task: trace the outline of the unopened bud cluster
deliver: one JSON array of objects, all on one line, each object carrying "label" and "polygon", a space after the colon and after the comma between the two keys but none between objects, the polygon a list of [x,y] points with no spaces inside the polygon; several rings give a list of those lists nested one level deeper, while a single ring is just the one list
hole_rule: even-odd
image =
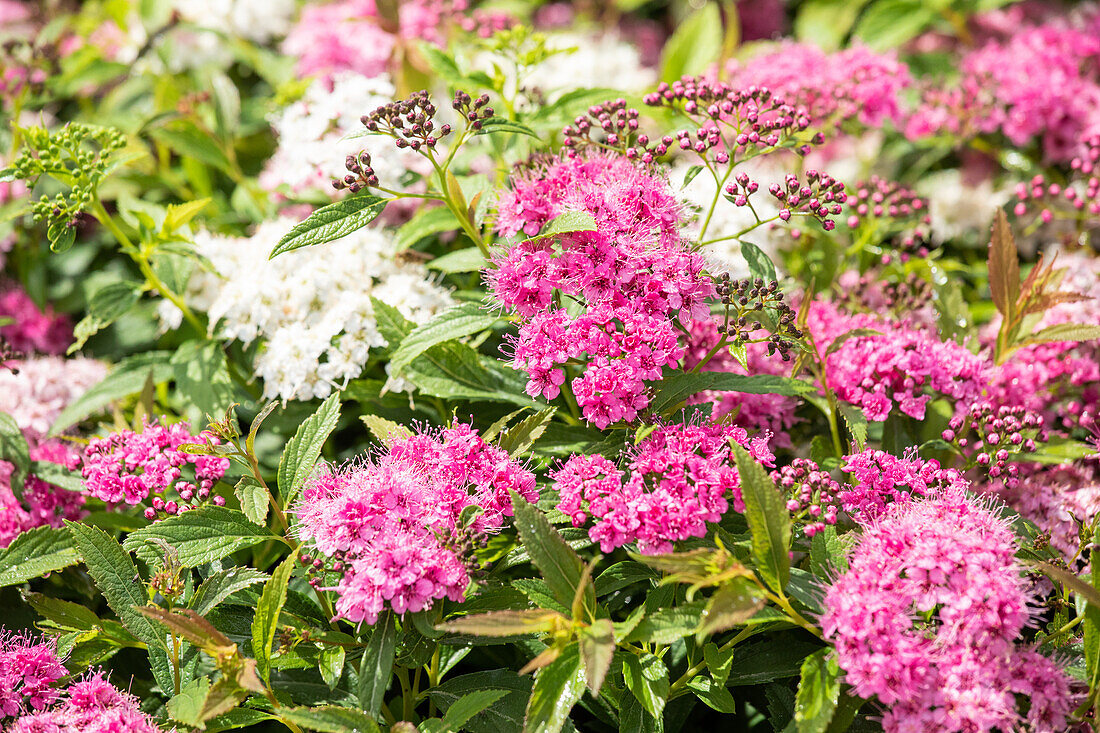
[{"label": "unopened bud cluster", "polygon": [[826,525],[835,525],[840,511],[840,486],[827,471],[821,469],[817,463],[809,459],[797,458],[790,464],[772,472],[771,477],[788,498],[786,502],[786,507],[795,522],[803,525],[806,536],[811,537],[825,529]]},{"label": "unopened bud cluster", "polygon": [[[791,341],[802,338],[802,333],[795,325],[796,314],[787,304],[776,280],[765,282],[762,278],[731,280],[727,273],[723,273],[717,280],[715,287],[718,297],[726,307],[724,322],[718,325],[718,331],[727,335],[728,342],[745,344],[751,341],[767,340],[767,355],[779,354],[783,361],[790,361]],[[762,328],[768,332],[767,339],[753,339],[753,332]]]},{"label": "unopened bud cluster", "polygon": [[[994,479],[1001,478],[1009,488],[1015,487],[1018,479],[1020,454],[1036,452],[1039,444],[1049,439],[1041,416],[1020,406],[1005,406],[995,407],[988,401],[971,406],[966,415],[953,417],[947,430],[942,433],[943,440],[954,445],[969,455],[972,464]],[[976,434],[974,438],[966,437],[972,432]]]},{"label": "unopened bud cluster", "polygon": [[847,203],[850,213],[847,223],[850,228],[855,228],[868,219],[882,219],[886,217],[897,220],[916,220],[918,224],[929,225],[931,221],[928,211],[928,201],[918,195],[912,190],[896,182],[873,175],[870,179],[857,183],[853,192],[848,196]]},{"label": "unopened bud cluster", "polygon": [[632,160],[638,160],[646,164],[654,162],[656,156],[663,155],[668,147],[651,148],[649,136],[638,132],[640,113],[636,108],[628,107],[625,99],[620,98],[589,107],[586,114],[577,116],[571,124],[562,129],[563,145],[573,153],[588,146],[617,151]]},{"label": "unopened bud cluster", "polygon": [[805,172],[805,184],[794,174],[787,174],[783,184],[774,183],[769,188],[769,193],[778,200],[781,206],[778,217],[784,221],[789,221],[794,214],[808,215],[818,220],[826,231],[835,229],[835,221],[829,217],[839,215],[847,198],[844,184],[827,174],[812,170]]},{"label": "unopened bud cluster", "polygon": [[1017,201],[1013,210],[1017,217],[1035,216],[1044,224],[1049,224],[1057,218],[1085,221],[1095,221],[1100,215],[1100,135],[1089,139],[1082,154],[1071,160],[1071,178],[1069,182],[1050,181],[1042,174],[1035,175],[1030,181],[1018,183],[1015,192]]}]

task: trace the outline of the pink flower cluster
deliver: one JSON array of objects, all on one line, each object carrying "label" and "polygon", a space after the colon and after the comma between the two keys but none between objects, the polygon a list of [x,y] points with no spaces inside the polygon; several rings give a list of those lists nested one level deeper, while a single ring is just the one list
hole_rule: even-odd
[{"label": "pink flower cluster", "polygon": [[[216,506],[224,503],[223,497],[210,495],[214,484],[222,478],[230,464],[229,458],[188,453],[179,449],[184,444],[219,445],[221,440],[206,431],[193,436],[186,421],[170,425],[146,422],[142,431],[122,430],[101,438],[93,438],[84,449],[80,462],[87,493],[109,504],[124,502],[130,505],[139,505],[153,495],[163,495],[171,489],[181,498],[180,502],[155,496],[145,513],[147,518],[154,519],[162,513],[172,515],[195,507],[189,501],[202,502],[209,498]],[[194,481],[183,479],[183,469],[188,466],[193,467]]]},{"label": "pink flower cluster", "polygon": [[[764,431],[774,434],[773,443],[776,447],[787,448],[792,446],[787,431],[800,420],[795,414],[800,402],[795,398],[773,394],[757,394],[734,392],[705,392],[692,397],[692,403],[713,402],[711,418],[721,420],[734,413],[732,418],[724,420],[754,431]],[[753,374],[788,375],[790,366],[777,356],[768,357],[767,342],[746,343],[746,369],[733,356],[728,349],[721,349],[703,366],[702,371],[729,372],[739,374]],[[721,335],[718,331],[719,319],[709,318],[691,323],[684,363],[685,369],[694,369],[720,341]]]},{"label": "pink flower cluster", "polygon": [[668,553],[676,541],[706,535],[706,522],[718,522],[732,501],[735,512],[744,510],[739,481],[731,450],[731,441],[747,449],[755,459],[768,466],[773,465],[774,459],[765,436],[750,437],[743,428],[718,424],[701,425],[670,425],[658,427],[636,448],[625,472],[601,455],[573,455],[551,475],[561,498],[557,508],[571,517],[574,526],[584,526],[591,516],[595,521],[588,535],[606,552],[635,541],[640,552],[648,554]]},{"label": "pink flower cluster", "polygon": [[771,474],[773,481],[789,497],[786,506],[796,524],[802,524],[806,537],[812,537],[829,525],[835,525],[838,519],[839,507],[838,497],[840,486],[827,471],[821,469],[817,462],[804,458],[795,458],[790,465],[783,466]]},{"label": "pink flower cluster", "polygon": [[7,363],[18,372],[0,368],[0,410],[10,415],[30,439],[45,435],[65,407],[77,399],[106,376],[108,368],[102,362],[84,358],[65,359],[57,356],[45,356]]},{"label": "pink flower cluster", "polygon": [[838,125],[845,120],[854,119],[869,127],[878,127],[888,120],[896,124],[902,119],[901,92],[913,83],[908,68],[893,52],[878,54],[861,45],[830,53],[813,44],[784,41],[774,49],[743,62],[734,60],[728,64],[729,82],[735,88],[754,86],[767,88],[788,102],[805,108],[815,123]]},{"label": "pink flower cluster", "polygon": [[[534,475],[512,460],[504,450],[488,444],[470,427],[460,424],[437,433],[421,433],[395,442],[382,456],[317,476],[308,483],[296,508],[299,535],[330,562],[303,556],[317,570],[338,576],[336,608],[338,615],[352,622],[373,624],[386,606],[399,614],[430,608],[437,599],[462,600],[471,580],[474,545],[502,527],[505,517],[511,515],[510,489],[533,503],[539,497]],[[319,586],[320,577],[310,581]]]},{"label": "pink flower cluster", "polygon": [[632,420],[650,403],[644,381],[660,378],[662,367],[675,365],[683,355],[674,321],[686,322],[709,315],[707,300],[715,294],[713,283],[703,272],[704,260],[678,239],[681,206],[664,181],[619,156],[595,155],[561,158],[512,177],[513,188],[498,201],[498,230],[509,238],[521,232],[533,238],[554,217],[567,212],[588,212],[594,217],[597,229],[520,242],[499,256],[488,281],[495,300],[524,319],[518,337],[512,339],[514,367],[529,373],[528,394],[556,398],[567,377],[564,367],[570,362],[586,364],[583,372],[570,385],[587,420],[601,428],[620,420]]},{"label": "pink flower cluster", "polygon": [[151,718],[140,710],[138,698],[117,688],[104,678],[103,673],[95,673],[69,686],[65,691],[63,699],[50,709],[24,716],[15,721],[7,733],[160,733],[161,729]]},{"label": "pink flower cluster", "polygon": [[[84,514],[85,496],[79,492],[66,490],[49,483],[32,473],[26,477],[21,498],[17,498],[11,487],[11,479],[14,468],[10,462],[0,461],[0,547],[7,547],[20,533],[39,526],[62,527],[64,520],[79,520]],[[57,464],[70,469],[75,467],[77,456],[60,441],[47,441],[31,447],[30,454],[31,461],[42,461]]]},{"label": "pink flower cluster", "polygon": [[908,416],[923,421],[927,402],[932,398],[926,390],[966,403],[979,399],[988,376],[988,363],[957,343],[940,341],[934,333],[909,323],[880,320],[868,315],[853,315],[842,312],[829,302],[814,302],[810,308],[808,324],[819,352],[823,354],[837,338],[854,329],[865,328],[876,330],[878,334],[847,338],[826,360],[826,372],[830,387],[844,400],[860,407],[868,421],[884,421],[895,407]]},{"label": "pink flower cluster", "polygon": [[54,701],[58,694],[54,684],[69,673],[57,657],[55,644],[47,641],[36,641],[24,634],[15,634],[0,628],[0,721],[44,709]]},{"label": "pink flower cluster", "polygon": [[1096,59],[1100,54],[1100,36],[1092,29],[1076,28],[1059,19],[1039,25],[1026,25],[1004,39],[992,39],[964,55],[960,62],[962,76],[956,87],[930,92],[908,121],[905,131],[913,138],[942,133],[960,136],[1000,132],[1015,145],[1024,146],[1033,138],[1041,138],[1046,155],[1053,160],[1068,160],[1076,151],[1078,142],[1083,137],[1100,132],[1100,77],[1097,73]]},{"label": "pink flower cluster", "polygon": [[51,307],[47,306],[45,311],[39,309],[25,291],[18,287],[9,287],[0,294],[0,318],[12,319],[11,323],[0,327],[0,333],[16,350],[26,353],[55,354],[64,354],[73,338],[71,323],[66,315],[54,313]]},{"label": "pink flower cluster", "polygon": [[[1006,522],[962,492],[950,490],[931,498],[892,505],[865,533],[851,555],[849,567],[825,593],[822,629],[834,646],[847,681],[860,697],[876,697],[884,710],[884,730],[930,732],[1011,730],[1062,731],[1074,704],[1067,677],[1053,661],[1033,649],[1017,645],[1016,640],[1031,617],[1021,568],[1016,561],[1014,536]],[[1017,711],[1017,696],[1030,702],[1026,715]]]},{"label": "pink flower cluster", "polygon": [[968,483],[956,469],[943,469],[937,460],[921,460],[914,455],[901,458],[880,450],[869,449],[845,457],[844,471],[852,476],[852,482],[837,494],[843,510],[861,524],[871,523],[883,514],[889,505],[939,493],[948,489],[962,491],[968,487]]},{"label": "pink flower cluster", "polygon": [[386,22],[380,15],[375,0],[339,0],[326,4],[309,4],[303,9],[299,21],[285,38],[283,52],[298,58],[298,71],[301,76],[328,76],[341,71],[353,71],[369,78],[386,72],[395,46],[403,40],[422,39],[437,44],[444,44],[443,31],[452,24],[483,36],[508,25],[511,20],[503,14],[469,9],[467,0],[404,0],[398,4],[398,28],[385,28]]}]

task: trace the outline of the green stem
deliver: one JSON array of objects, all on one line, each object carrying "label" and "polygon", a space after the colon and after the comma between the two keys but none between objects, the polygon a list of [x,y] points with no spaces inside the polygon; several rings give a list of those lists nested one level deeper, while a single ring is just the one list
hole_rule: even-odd
[{"label": "green stem", "polygon": [[[691,667],[675,682],[671,686],[669,692],[669,700],[673,699],[679,695],[690,680],[706,668],[706,661],[700,661]],[[747,626],[731,639],[719,648],[720,654],[728,651],[744,640],[755,634],[756,630],[751,626]]]},{"label": "green stem", "polygon": [[728,343],[726,335],[723,335],[719,341],[706,355],[691,371],[693,373],[697,373]]},{"label": "green stem", "polygon": [[704,239],[718,202],[722,195],[722,189],[731,174],[733,170],[733,166],[728,167],[724,175],[719,182],[717,174],[712,170],[708,162],[707,167],[711,172],[717,184],[717,188],[703,223],[698,237],[701,242]]}]

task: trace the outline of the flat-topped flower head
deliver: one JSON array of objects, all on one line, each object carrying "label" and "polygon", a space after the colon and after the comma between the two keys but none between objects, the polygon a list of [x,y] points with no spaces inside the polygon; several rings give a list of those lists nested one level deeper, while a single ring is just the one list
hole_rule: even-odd
[{"label": "flat-topped flower head", "polygon": [[0,723],[18,716],[42,710],[51,704],[57,697],[56,682],[68,674],[57,654],[56,646],[53,642],[36,640],[25,634],[13,633],[0,628]]},{"label": "flat-topped flower head", "polygon": [[434,432],[423,432],[393,442],[384,453],[340,469],[327,470],[309,481],[296,508],[298,533],[308,549],[300,559],[314,575],[310,582],[319,587],[326,581],[337,594],[336,614],[352,622],[373,624],[386,607],[399,614],[431,608],[438,599],[462,600],[478,566],[474,551],[491,534],[499,531],[511,512],[510,490],[533,502],[538,496],[534,475],[512,460],[504,450],[488,444],[466,424]]},{"label": "flat-topped flower head", "polygon": [[160,733],[161,729],[150,716],[141,711],[138,698],[117,688],[108,681],[102,673],[96,672],[74,683],[61,693],[59,701],[48,709],[16,719],[7,733]]}]

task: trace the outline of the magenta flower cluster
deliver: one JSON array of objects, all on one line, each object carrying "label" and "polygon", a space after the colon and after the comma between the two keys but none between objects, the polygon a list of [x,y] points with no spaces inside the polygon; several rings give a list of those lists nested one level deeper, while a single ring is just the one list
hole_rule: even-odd
[{"label": "magenta flower cluster", "polygon": [[915,456],[898,457],[881,450],[868,449],[845,457],[843,471],[851,475],[851,481],[837,494],[842,509],[861,525],[871,523],[883,514],[889,505],[943,492],[949,489],[962,491],[968,487],[968,483],[956,469],[943,469],[937,460],[923,460]]},{"label": "magenta flower cluster", "polygon": [[436,433],[422,433],[397,441],[381,456],[315,476],[307,485],[296,508],[298,533],[303,541],[330,562],[305,556],[327,578],[339,578],[331,588],[338,596],[335,607],[338,615],[352,622],[373,624],[386,607],[399,614],[431,608],[437,599],[463,600],[475,565],[474,545],[502,528],[504,517],[511,514],[510,494],[512,489],[531,503],[539,498],[534,475],[515,462],[500,448],[488,444],[468,426],[460,424]]},{"label": "magenta flower cluster", "polygon": [[16,634],[0,628],[0,722],[29,713],[42,710],[54,702],[58,694],[54,686],[57,681],[66,676],[68,672],[57,657],[55,644],[47,641],[37,641],[24,634]]},{"label": "magenta flower cluster", "polygon": [[[181,450],[181,446],[188,444],[219,445],[220,439],[206,431],[193,435],[186,421],[170,425],[145,421],[142,431],[122,430],[101,438],[93,438],[84,449],[79,462],[86,490],[92,496],[110,504],[123,503],[136,506],[153,497],[145,513],[149,519],[185,511],[208,499],[217,506],[225,503],[223,497],[211,495],[213,485],[223,477],[230,464],[229,458],[210,455],[198,455]],[[164,498],[170,489],[179,497],[180,501]],[[183,475],[186,467],[193,469],[193,481]]]},{"label": "magenta flower cluster", "polygon": [[568,212],[588,212],[596,221],[596,230],[524,240],[499,255],[488,279],[494,299],[522,319],[518,336],[511,339],[513,367],[528,372],[527,394],[554,399],[568,379],[567,369],[576,364],[582,371],[569,385],[586,420],[600,428],[619,421],[632,421],[650,402],[644,381],[660,378],[663,367],[676,365],[684,353],[676,325],[709,315],[707,301],[715,292],[701,256],[683,245],[677,233],[682,209],[665,181],[620,157],[594,155],[556,160],[512,177],[512,189],[499,200],[498,230],[509,238],[521,232],[533,238],[555,217]]},{"label": "magenta flower cluster", "polygon": [[836,339],[855,329],[871,329],[877,333],[846,338],[826,359],[826,373],[830,386],[840,398],[861,408],[864,415],[869,421],[884,421],[893,409],[922,421],[932,392],[966,404],[978,399],[988,378],[988,363],[957,343],[940,341],[933,331],[911,324],[878,319],[869,315],[850,315],[826,302],[815,302],[810,306],[809,327],[820,354],[824,354]]},{"label": "magenta flower cluster", "polygon": [[574,455],[552,474],[560,499],[557,508],[568,515],[577,528],[594,519],[589,535],[605,553],[629,543],[637,543],[640,553],[658,554],[670,552],[675,541],[706,535],[706,523],[719,521],[732,502],[735,511],[744,511],[739,479],[732,457],[731,442],[744,447],[755,459],[768,466],[774,465],[774,458],[763,435],[752,437],[742,428],[713,423],[704,425],[670,425],[657,427],[635,450],[625,471],[601,455]]},{"label": "magenta flower cluster", "polygon": [[10,287],[0,294],[0,318],[10,318],[12,322],[0,327],[0,335],[8,341],[14,349],[27,354],[35,353],[53,355],[64,354],[73,338],[71,323],[66,315],[56,313],[48,305],[45,310],[40,309],[25,291],[18,287]]},{"label": "magenta flower cluster", "polygon": [[[1012,730],[1063,731],[1074,703],[1068,680],[1056,663],[1033,649],[1016,644],[1031,616],[1022,570],[1015,558],[1014,536],[1007,522],[960,491],[949,490],[931,498],[895,504],[866,529],[850,558],[849,567],[826,592],[821,622],[826,638],[834,643],[838,660],[857,696],[875,697],[883,707],[883,726],[887,732],[918,731],[927,732]],[[1017,696],[1028,701],[1026,714],[1017,710]]]},{"label": "magenta flower cluster", "polygon": [[861,45],[830,53],[813,44],[785,41],[773,49],[745,61],[731,61],[727,67],[730,85],[742,88],[755,86],[767,88],[790,103],[803,107],[818,125],[830,124],[837,125],[849,119],[857,119],[862,125],[878,127],[888,120],[897,124],[903,117],[901,94],[912,82],[908,67],[898,60],[895,52],[879,54]]},{"label": "magenta flower cluster", "polygon": [[23,716],[15,721],[7,733],[160,733],[161,729],[149,716],[141,711],[138,698],[117,688],[104,678],[103,673],[95,673],[69,686],[59,702],[47,710]]}]

